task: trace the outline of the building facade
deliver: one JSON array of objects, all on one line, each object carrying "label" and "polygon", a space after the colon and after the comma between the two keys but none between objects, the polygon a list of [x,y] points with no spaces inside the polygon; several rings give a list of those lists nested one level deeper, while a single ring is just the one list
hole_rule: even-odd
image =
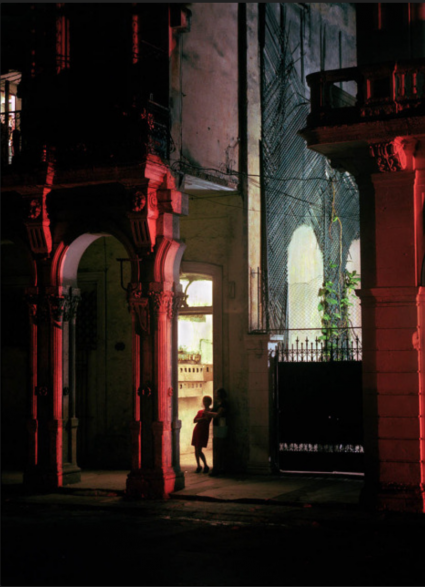
[{"label": "building facade", "polygon": [[[3,311],[7,315],[3,338],[4,463],[25,469],[25,482],[36,487],[56,487],[78,480],[82,467],[128,469],[127,493],[136,497],[162,497],[183,486],[194,418],[204,396],[223,386],[229,394],[226,470],[270,473],[273,448],[274,390],[270,386],[270,350],[294,328],[322,326],[320,317],[289,320],[307,295],[316,308],[315,286],[293,298],[297,285],[326,264],[318,224],[321,185],[338,185],[337,193],[348,192],[346,216],[358,216],[358,193],[363,194],[354,169],[334,144],[335,125],[325,125],[334,111],[353,108],[356,78],[334,72],[329,78],[334,85],[331,115],[316,84],[328,84],[325,70],[356,71],[356,13],[352,4],[196,4],[52,5],[3,6],[2,113],[2,204]],[[382,262],[365,260],[378,225],[365,225],[362,209],[359,223],[347,224],[342,266],[356,257],[351,245],[361,239],[362,292],[374,287]],[[364,403],[366,495],[381,473],[383,458],[376,450],[379,434]],[[308,115],[310,74],[312,109],[305,137],[312,154],[298,135],[303,117],[291,118],[290,108]],[[316,250],[313,232],[321,250],[315,263],[307,262],[305,273],[294,273],[301,244],[310,258]],[[369,329],[368,345],[377,328],[365,303],[361,314]],[[313,190],[309,168],[313,156],[320,173]],[[294,199],[310,203],[308,208],[290,208],[288,202]],[[359,66],[367,52],[358,41]],[[287,93],[272,101],[272,88]],[[418,484],[414,509],[421,509]],[[287,274],[278,288],[280,266]],[[366,375],[365,388],[377,399]],[[272,237],[285,233],[284,246]],[[279,124],[287,125],[279,142]],[[367,366],[376,356],[368,354],[364,360]],[[411,29],[410,42],[421,32]],[[418,458],[416,472],[424,467]],[[293,160],[304,162],[299,170]]]}]

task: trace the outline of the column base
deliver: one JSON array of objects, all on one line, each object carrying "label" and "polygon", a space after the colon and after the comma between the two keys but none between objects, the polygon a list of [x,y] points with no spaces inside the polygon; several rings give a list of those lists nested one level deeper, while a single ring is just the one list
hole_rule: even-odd
[{"label": "column base", "polygon": [[183,489],[185,485],[183,472],[176,473],[173,469],[167,471],[151,469],[141,469],[141,470],[129,473],[126,483],[126,496],[133,499],[168,499],[170,493]]},{"label": "column base", "polygon": [[63,466],[63,485],[67,485],[77,483],[81,481],[81,469],[76,465],[69,463],[65,463]]},{"label": "column base", "polygon": [[369,486],[366,484],[360,495],[360,504],[369,509],[385,510],[392,511],[418,513],[425,513],[425,490],[423,486],[419,485],[409,485],[392,483]]}]

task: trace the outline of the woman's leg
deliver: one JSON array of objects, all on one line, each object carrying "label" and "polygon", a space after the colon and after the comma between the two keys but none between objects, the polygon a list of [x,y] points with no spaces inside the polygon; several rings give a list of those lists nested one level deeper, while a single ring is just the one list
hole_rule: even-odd
[{"label": "woman's leg", "polygon": [[202,448],[200,447],[195,447],[195,456],[197,464],[197,467],[196,472],[200,472],[202,468],[200,464],[200,454],[202,454]]},{"label": "woman's leg", "polygon": [[206,465],[207,467],[206,459],[204,453],[202,452],[202,448],[199,448],[199,456],[202,461],[205,467]]}]

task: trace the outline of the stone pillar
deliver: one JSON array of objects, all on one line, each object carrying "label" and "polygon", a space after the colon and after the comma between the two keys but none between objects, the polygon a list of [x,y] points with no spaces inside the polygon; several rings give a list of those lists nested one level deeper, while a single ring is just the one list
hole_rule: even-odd
[{"label": "stone pillar", "polygon": [[[176,472],[173,467],[173,456],[172,419],[173,410],[172,363],[172,324],[173,292],[157,288],[160,284],[150,284],[149,297],[149,307],[144,300],[145,311],[150,324],[149,330],[152,347],[152,372],[143,360],[143,369],[148,377],[141,377],[147,381],[151,374],[153,379],[149,388],[147,384],[142,385],[141,392],[143,399],[152,401],[151,423],[152,446],[147,449],[152,453],[153,459],[148,458],[144,459],[144,445],[141,446],[141,467],[132,471],[129,475],[127,481],[127,493],[130,497],[155,498],[167,498],[170,493],[184,487],[184,477],[180,472]],[[144,401],[141,410],[147,407],[147,401]],[[138,465],[135,458],[134,465]]]},{"label": "stone pillar", "polygon": [[154,336],[154,354],[156,358],[154,375],[157,399],[156,421],[152,423],[154,439],[154,456],[155,468],[161,473],[165,495],[184,486],[183,477],[175,472],[173,468],[173,442],[172,433],[173,411],[173,342],[172,338],[173,324],[173,293],[169,291],[150,291],[155,321]]},{"label": "stone pillar", "polygon": [[[419,315],[422,310],[417,278],[417,239],[419,215],[414,195],[415,173],[403,158],[405,151],[396,159],[385,145],[373,145],[372,150],[381,173],[372,175],[374,206],[370,207],[370,192],[359,182],[361,210],[362,288],[359,294],[362,305],[363,354],[363,380],[365,467],[365,487],[362,497],[365,503],[379,508],[423,512],[423,487],[421,481],[420,426],[420,380],[417,376],[421,361],[417,330],[418,322],[417,300],[419,300]],[[366,207],[371,214],[365,214]]]},{"label": "stone pillar", "polygon": [[270,411],[272,407],[270,403],[269,374],[269,355],[268,348],[269,336],[252,334],[245,338],[245,343],[249,373],[248,380],[249,412],[249,451],[248,472],[255,474],[267,474],[271,472],[270,451]]},{"label": "stone pillar", "polygon": [[62,411],[63,385],[62,379],[63,363],[62,347],[63,333],[63,316],[65,300],[64,288],[49,286],[42,291],[37,287],[26,293],[35,322],[31,327],[33,352],[31,382],[36,387],[31,392],[31,416],[29,424],[30,438],[30,460],[24,475],[24,483],[34,489],[51,490],[63,485],[63,455],[62,436],[63,432]]},{"label": "stone pillar", "polygon": [[173,452],[172,457],[172,465],[176,473],[181,473],[180,462],[180,435],[182,423],[179,418],[178,405],[178,315],[180,307],[185,303],[187,296],[179,292],[174,295],[173,301],[172,322],[172,385],[173,389],[172,400],[172,448]]},{"label": "stone pillar", "polygon": [[142,283],[134,283],[129,285],[129,293],[128,300],[132,318],[132,371],[133,393],[133,419],[130,425],[131,441],[131,475],[137,474],[140,470],[142,465],[142,434],[141,411],[141,395],[142,391],[141,370],[141,339],[142,333],[149,334],[149,315],[148,298],[142,296]]},{"label": "stone pillar", "polygon": [[28,389],[29,399],[28,403],[29,409],[27,424],[27,433],[28,445],[27,460],[25,470],[25,476],[31,476],[37,466],[38,460],[38,424],[37,401],[36,389],[38,385],[37,374],[37,346],[38,334],[37,319],[38,297],[38,289],[34,287],[26,289],[25,296],[29,310],[30,332],[29,357],[29,385]]},{"label": "stone pillar", "polygon": [[81,481],[81,470],[77,464],[77,443],[78,421],[76,417],[76,329],[77,309],[80,298],[80,290],[76,288],[70,288],[69,294],[65,296],[64,319],[64,324],[63,328],[64,336],[64,378],[67,377],[67,381],[64,381],[64,407],[64,441],[67,444],[64,446],[63,485]]}]

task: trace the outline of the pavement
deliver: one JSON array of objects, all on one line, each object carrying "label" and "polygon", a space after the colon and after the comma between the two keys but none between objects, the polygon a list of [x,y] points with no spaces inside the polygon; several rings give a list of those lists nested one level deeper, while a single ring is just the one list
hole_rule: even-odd
[{"label": "pavement", "polygon": [[374,586],[425,586],[425,568],[423,564],[425,515],[367,511],[358,504],[363,482],[363,477],[333,474],[283,473],[279,476],[229,475],[218,477],[194,473],[194,466],[187,466],[185,475],[186,487],[170,496],[170,500],[128,500],[125,496],[126,471],[83,471],[81,482],[60,489],[52,494],[29,495],[24,491],[21,472],[2,472],[2,585],[9,586],[186,586]]},{"label": "pavement", "polygon": [[[358,506],[360,493],[363,486],[363,477],[343,474],[283,473],[279,475],[252,475],[244,474],[213,477],[202,473],[196,474],[193,467],[187,467],[185,471],[185,488],[171,494],[170,499],[182,500],[263,504],[298,505],[318,504],[330,506],[334,505],[354,508]],[[74,501],[78,503],[96,501],[84,498],[104,498],[111,503],[117,500],[130,505],[129,501],[125,499],[125,487],[127,471],[83,471],[81,482],[62,487],[56,493],[32,495],[25,493],[22,482],[23,475],[19,472],[3,471],[2,476],[3,497],[9,500],[31,503],[70,503]]]}]

